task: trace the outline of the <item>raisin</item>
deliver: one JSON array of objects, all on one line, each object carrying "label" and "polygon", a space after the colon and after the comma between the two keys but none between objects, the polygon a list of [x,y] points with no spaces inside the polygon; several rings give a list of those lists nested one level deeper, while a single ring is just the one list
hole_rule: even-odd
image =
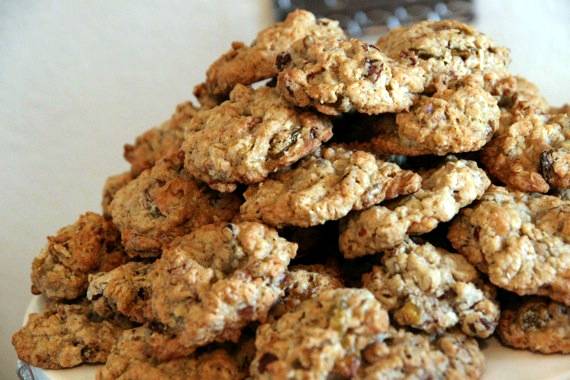
[{"label": "raisin", "polygon": [[276,57],[276,61],[275,64],[278,70],[280,71],[284,69],[291,61],[292,59],[290,54],[286,52],[282,52]]}]

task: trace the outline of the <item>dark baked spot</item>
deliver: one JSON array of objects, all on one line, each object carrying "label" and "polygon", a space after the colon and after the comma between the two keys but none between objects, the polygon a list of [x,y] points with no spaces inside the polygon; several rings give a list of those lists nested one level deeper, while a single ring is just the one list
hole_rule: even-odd
[{"label": "dark baked spot", "polygon": [[260,373],[264,373],[267,369],[268,366],[272,363],[278,360],[277,356],[269,352],[265,352],[261,357],[259,361],[259,371]]},{"label": "dark baked spot", "polygon": [[539,162],[541,174],[548,183],[551,183],[553,179],[553,168],[554,162],[553,153],[552,149],[541,153]]},{"label": "dark baked spot", "polygon": [[276,66],[279,71],[283,70],[291,61],[292,60],[291,55],[287,52],[283,52],[278,55],[277,55],[275,63]]}]

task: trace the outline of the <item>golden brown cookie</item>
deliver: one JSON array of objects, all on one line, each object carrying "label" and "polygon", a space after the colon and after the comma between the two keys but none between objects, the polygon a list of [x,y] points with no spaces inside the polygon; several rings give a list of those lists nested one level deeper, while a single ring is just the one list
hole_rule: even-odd
[{"label": "golden brown cookie", "polygon": [[246,201],[241,207],[240,217],[246,220],[258,220],[277,227],[288,225],[307,227],[325,223],[326,221],[339,219],[352,210],[360,210],[380,202],[385,199],[391,199],[400,195],[412,193],[420,187],[420,176],[410,171],[400,169],[397,165],[377,159],[374,155],[361,151],[352,151],[336,146],[325,148],[313,155],[306,158],[291,170],[283,170],[262,183],[249,187],[244,194]]},{"label": "golden brown cookie", "polygon": [[570,354],[570,307],[561,304],[547,299],[535,298],[524,298],[518,300],[501,312],[501,317],[498,329],[498,335],[502,343],[513,348],[529,350],[546,354],[557,353]]},{"label": "golden brown cookie", "polygon": [[428,78],[428,86],[444,86],[474,73],[496,72],[503,73],[510,62],[510,55],[509,50],[498,45],[486,36],[467,25],[454,20],[444,20],[442,21],[425,21],[408,26],[394,29],[379,39],[376,44],[381,51],[391,58],[409,66],[423,68]]},{"label": "golden brown cookie", "polygon": [[215,61],[209,68],[206,74],[205,88],[213,95],[223,95],[229,93],[236,84],[242,84],[247,85],[276,75],[277,71],[275,65],[278,54],[289,49],[292,43],[307,36],[318,38],[329,36],[335,38],[343,39],[345,36],[337,21],[326,19],[316,19],[312,13],[302,10],[295,10],[289,14],[285,20],[259,32],[255,40],[248,46],[241,42],[233,42],[230,50]]},{"label": "golden brown cookie", "polygon": [[89,286],[87,292],[87,299],[91,301],[94,312],[103,317],[109,318],[116,314],[122,315],[135,322],[143,323],[146,319],[148,305],[150,296],[150,280],[148,276],[153,265],[137,262],[131,262],[120,266],[108,272],[101,272],[89,276]]},{"label": "golden brown cookie", "polygon": [[284,293],[277,303],[272,308],[269,316],[273,319],[277,319],[286,313],[293,311],[305,300],[315,297],[326,290],[332,289],[343,288],[343,282],[340,272],[333,267],[320,264],[315,264],[311,265],[297,265],[290,267],[285,276],[282,286]]},{"label": "golden brown cookie", "polygon": [[289,262],[295,255],[297,246],[279,237],[276,231],[259,223],[246,222],[235,224],[225,223],[206,225],[183,237],[173,244],[154,265],[150,278],[151,284],[151,306],[153,319],[166,334],[149,342],[157,358],[167,359],[187,355],[197,347],[218,340],[225,340],[239,336],[239,330],[252,321],[264,320],[271,307],[278,299],[282,292],[281,285]]},{"label": "golden brown cookie", "polygon": [[241,380],[245,374],[240,370],[236,361],[229,353],[222,349],[214,349],[177,359],[161,362],[155,360],[146,352],[147,346],[145,342],[149,339],[149,330],[141,328],[125,331],[113,348],[104,367],[97,372],[97,380],[155,380],[159,379],[180,380]]},{"label": "golden brown cookie", "polygon": [[490,281],[497,286],[521,295],[543,295],[570,306],[570,203],[554,196],[510,191],[503,187],[491,186],[479,202],[472,207],[464,209],[452,223],[448,235],[453,247],[479,269],[488,274]]},{"label": "golden brown cookie", "polygon": [[404,66],[389,58],[374,46],[356,39],[317,38],[309,36],[294,43],[289,51],[280,55],[277,64],[279,71],[277,86],[280,92],[287,100],[300,107],[312,106],[322,113],[333,115],[354,111],[369,114],[377,114],[387,112],[397,112],[408,109],[412,104],[417,94],[423,91],[425,78],[421,69]]},{"label": "golden brown cookie", "polygon": [[130,171],[108,177],[105,183],[103,188],[102,205],[103,216],[107,218],[111,217],[110,209],[110,205],[116,193],[127,184],[134,178]]},{"label": "golden brown cookie", "polygon": [[339,241],[339,247],[345,258],[353,258],[382,251],[394,247],[404,241],[407,235],[416,235],[430,232],[436,228],[439,223],[450,221],[460,210],[482,196],[491,183],[483,170],[478,168],[474,161],[460,160],[450,157],[441,167],[423,172],[422,188],[416,192],[384,206],[375,206],[351,216],[341,230]]},{"label": "golden brown cookie", "polygon": [[126,144],[124,148],[124,157],[131,165],[131,172],[134,178],[145,170],[151,168],[159,160],[164,157],[174,154],[179,150],[184,138],[184,129],[186,124],[191,120],[198,110],[191,102],[186,102],[178,105],[175,112],[168,121],[164,122],[160,126],[152,128],[136,138],[134,145]]},{"label": "golden brown cookie", "polygon": [[350,289],[344,288],[325,291],[316,297],[305,301],[294,311],[286,314],[273,323],[263,325],[258,328],[255,345],[257,350],[256,356],[250,368],[252,377],[256,379],[318,379],[337,376],[341,378],[351,378],[356,374],[361,362],[362,351],[376,340],[377,335],[388,330],[389,323],[387,314],[370,292],[364,289]]},{"label": "golden brown cookie", "polygon": [[183,154],[178,154],[160,160],[154,167],[144,172],[116,193],[110,207],[113,222],[121,233],[122,241],[128,254],[132,256],[159,256],[162,248],[175,238],[186,234],[198,227],[206,224],[231,220],[238,211],[241,200],[237,194],[220,194],[197,182],[183,168]]},{"label": "golden brown cookie", "polygon": [[440,334],[456,326],[466,335],[482,338],[486,338],[493,334],[499,319],[499,306],[496,300],[494,287],[485,283],[475,268],[461,255],[451,253],[428,243],[417,244],[410,240],[406,240],[396,248],[386,251],[381,259],[381,264],[363,276],[363,286],[370,290],[391,315],[393,320],[400,326],[408,326],[433,334]]},{"label": "golden brown cookie", "polygon": [[527,112],[510,126],[500,129],[487,146],[483,149],[482,160],[489,173],[514,190],[546,193],[551,187],[558,188],[567,188],[570,184],[570,114],[563,113],[550,115]]},{"label": "golden brown cookie", "polygon": [[51,300],[70,300],[78,298],[84,294],[88,285],[88,274],[102,271],[108,271],[124,263],[127,258],[121,247],[119,234],[110,221],[96,213],[88,212],[79,217],[75,223],[60,229],[55,236],[49,236],[47,245],[33,261],[31,277],[33,294],[43,294]]},{"label": "golden brown cookie", "polygon": [[253,89],[238,84],[230,94],[230,99],[217,107],[199,112],[188,125],[183,148],[185,155],[185,166],[189,173],[208,184],[211,188],[221,191],[233,191],[239,183],[250,184],[262,181],[271,173],[279,169],[290,165],[313,151],[332,137],[332,123],[324,116],[296,109],[279,96],[275,89],[266,87]]},{"label": "golden brown cookie", "polygon": [[74,367],[84,363],[105,363],[112,346],[118,338],[121,332],[120,328],[106,321],[90,320],[87,307],[79,305],[54,305],[56,306],[43,312],[31,314],[25,326],[13,335],[12,341],[19,358],[27,363],[40,368],[55,369]]},{"label": "golden brown cookie", "polygon": [[485,359],[476,340],[459,333],[446,333],[438,337],[412,333],[402,329],[391,329],[365,350],[363,363],[354,378],[358,380],[391,379],[403,379],[412,380],[431,379],[454,380],[473,380],[480,379],[484,371]]},{"label": "golden brown cookie", "polygon": [[496,99],[479,85],[472,83],[467,83],[453,88],[447,88],[437,92],[431,96],[422,96],[416,101],[408,112],[403,112],[396,115],[395,124],[388,123],[386,117],[372,118],[364,122],[380,132],[370,140],[362,144],[364,148],[380,154],[392,154],[414,156],[431,154],[441,156],[451,153],[456,153],[476,151],[483,147],[490,139],[499,126],[500,111]]}]

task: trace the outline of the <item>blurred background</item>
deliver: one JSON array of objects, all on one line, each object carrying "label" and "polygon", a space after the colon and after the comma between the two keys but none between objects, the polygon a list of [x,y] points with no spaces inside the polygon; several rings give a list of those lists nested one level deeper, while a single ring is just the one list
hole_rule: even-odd
[{"label": "blurred background", "polygon": [[176,104],[191,97],[193,86],[203,80],[206,67],[236,40],[250,42],[258,31],[300,4],[319,13],[339,17],[351,34],[373,41],[390,27],[424,18],[456,18],[469,21],[512,51],[512,71],[537,83],[553,106],[569,102],[570,74],[570,2],[566,0],[382,1],[342,1],[198,0],[138,1],[104,2],[0,0],[0,209],[3,223],[0,234],[0,379],[15,378],[15,357],[10,342],[11,333],[19,326],[30,297],[29,271],[32,259],[44,245],[46,235],[75,220],[85,210],[99,211],[101,188],[106,177],[126,170],[127,166],[122,158],[123,144],[134,140],[137,135],[170,116]]}]

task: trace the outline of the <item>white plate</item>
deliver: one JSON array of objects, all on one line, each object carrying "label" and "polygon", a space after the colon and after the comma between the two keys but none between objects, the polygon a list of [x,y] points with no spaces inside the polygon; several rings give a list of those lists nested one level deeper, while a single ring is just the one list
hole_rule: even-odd
[{"label": "white plate", "polygon": [[[486,359],[486,370],[482,380],[570,380],[570,356],[560,355],[543,355],[522,351],[513,350],[502,346],[494,338],[483,343],[483,349]],[[84,366],[63,370],[46,370],[30,367],[36,380],[77,380],[94,379],[98,366]],[[29,304],[26,314],[41,311],[45,305],[42,297],[36,295]]]}]

